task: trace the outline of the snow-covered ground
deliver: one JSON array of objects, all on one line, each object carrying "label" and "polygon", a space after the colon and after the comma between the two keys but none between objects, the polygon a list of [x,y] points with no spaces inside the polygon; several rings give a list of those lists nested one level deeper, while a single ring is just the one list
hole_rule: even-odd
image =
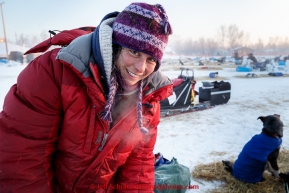
[{"label": "snow-covered ground", "polygon": [[[262,126],[262,122],[256,119],[260,116],[266,116],[272,114],[280,114],[284,125],[284,134],[283,147],[289,149],[289,132],[286,126],[289,122],[289,77],[261,77],[266,76],[269,72],[255,72],[259,77],[255,78],[245,78],[247,72],[236,72],[234,66],[225,67],[223,70],[195,70],[194,74],[196,78],[206,76],[208,81],[215,81],[208,76],[210,72],[219,72],[219,76],[224,77],[227,81],[231,83],[231,97],[228,103],[224,105],[217,106],[211,109],[166,118],[162,118],[159,127],[158,138],[155,149],[156,152],[162,152],[165,157],[169,159],[176,157],[181,164],[189,167],[191,171],[198,163],[208,163],[237,157],[245,143],[254,135],[260,133]],[[207,192],[206,190],[214,185],[210,183],[199,184],[201,183],[192,180],[192,185],[199,185],[199,191],[193,190],[187,192]],[[179,75],[180,71],[163,71],[169,78],[175,78]],[[195,87],[198,88],[203,85],[200,80]]]},{"label": "snow-covered ground", "polygon": [[[214,69],[210,70],[198,70],[195,65],[194,74],[196,78],[201,77],[208,77],[206,81],[215,81],[208,76],[210,72],[219,72],[219,76],[231,83],[231,98],[227,104],[214,107],[210,109],[166,118],[162,118],[159,127],[158,137],[155,148],[155,153],[160,152],[169,160],[173,157],[177,158],[178,162],[188,167],[192,171],[197,164],[202,163],[208,163],[225,159],[236,158],[244,145],[253,135],[260,133],[262,126],[261,121],[256,119],[260,116],[265,116],[271,114],[280,114],[284,125],[284,132],[283,147],[289,149],[289,133],[287,125],[289,124],[289,77],[261,77],[269,72],[254,72],[259,76],[256,78],[245,78],[246,72],[236,72],[235,67],[231,65],[223,65],[221,70]],[[10,63],[9,68],[7,64],[0,64],[0,104],[1,110],[5,96],[11,86],[16,83],[18,74],[24,69],[26,65],[20,65],[16,63]],[[172,79],[177,77],[180,73],[179,66],[174,67],[165,65],[161,67],[163,73]],[[192,179],[191,185],[198,185],[200,190],[188,190],[188,192],[199,192],[206,193],[208,189],[214,186],[212,183],[195,181]],[[199,80],[196,86],[197,90],[203,84]],[[185,66],[190,68],[193,66]],[[284,75],[288,75],[287,71]]]}]

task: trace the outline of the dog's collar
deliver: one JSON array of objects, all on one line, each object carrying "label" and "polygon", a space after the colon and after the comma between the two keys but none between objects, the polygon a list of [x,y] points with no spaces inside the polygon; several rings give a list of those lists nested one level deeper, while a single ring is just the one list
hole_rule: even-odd
[{"label": "dog's collar", "polygon": [[262,131],[264,132],[261,133],[271,137],[278,138],[280,137],[276,134],[272,134],[267,132]]}]

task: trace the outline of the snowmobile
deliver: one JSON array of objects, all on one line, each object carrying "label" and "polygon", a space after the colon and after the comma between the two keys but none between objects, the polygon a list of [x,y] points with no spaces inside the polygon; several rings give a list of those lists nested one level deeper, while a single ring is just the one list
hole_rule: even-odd
[{"label": "snowmobile", "polygon": [[[172,80],[173,84],[173,95],[164,100],[160,101],[161,109],[161,117],[165,117],[170,116],[202,110],[208,109],[218,105],[227,103],[229,101],[230,97],[231,83],[222,81],[218,82],[217,81],[211,82],[203,82],[203,86],[199,88],[199,92],[195,91],[196,80],[194,80],[194,71],[190,69],[186,68],[181,68],[181,73],[177,78]],[[198,96],[199,102],[197,102],[197,94]]]}]

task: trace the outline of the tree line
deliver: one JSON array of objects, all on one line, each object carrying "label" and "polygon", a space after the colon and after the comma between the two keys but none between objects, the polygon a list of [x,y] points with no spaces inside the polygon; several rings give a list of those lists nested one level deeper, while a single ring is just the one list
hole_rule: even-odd
[{"label": "tree line", "polygon": [[[228,53],[232,53],[233,48],[244,46],[254,49],[254,55],[289,55],[289,38],[287,37],[284,38],[276,36],[277,37],[270,37],[268,43],[265,44],[261,38],[255,43],[251,43],[249,40],[249,34],[239,29],[236,24],[232,24],[228,26],[222,25],[217,29],[217,34],[215,38],[205,38],[201,37],[197,40],[193,40],[190,38],[183,39],[185,38],[178,36],[172,36],[172,39],[170,40],[172,48],[176,54],[187,55],[205,55],[209,56],[216,55],[216,53],[221,53],[217,50],[222,50]],[[21,46],[32,47],[45,40],[49,38],[49,32],[44,30],[38,35],[29,35],[21,33],[20,35],[15,34],[16,44]]]},{"label": "tree line", "polygon": [[249,34],[241,30],[234,24],[228,26],[222,25],[218,28],[216,38],[204,38],[202,37],[196,40],[193,40],[190,38],[183,39],[182,37],[176,36],[172,38],[171,45],[172,48],[176,54],[189,55],[205,55],[209,56],[216,55],[216,53],[221,53],[217,51],[223,50],[228,53],[233,53],[232,49],[239,47],[248,47],[254,49],[254,55],[289,55],[289,41],[288,37],[283,38],[278,36],[274,37],[270,37],[266,45],[261,38],[255,43],[251,43],[249,40]]},{"label": "tree line", "polygon": [[33,47],[43,41],[49,38],[49,32],[45,30],[44,30],[38,35],[26,34],[22,33],[18,34],[15,32],[15,41],[9,40],[8,38],[8,42],[12,43],[16,43],[18,45],[28,47]]}]

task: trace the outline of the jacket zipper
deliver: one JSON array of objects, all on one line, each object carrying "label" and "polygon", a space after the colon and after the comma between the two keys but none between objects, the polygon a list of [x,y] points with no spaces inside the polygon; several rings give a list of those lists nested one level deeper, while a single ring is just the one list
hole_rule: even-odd
[{"label": "jacket zipper", "polygon": [[101,151],[103,150],[104,146],[105,145],[107,140],[108,134],[104,134],[104,135],[103,139],[101,143],[101,148],[100,146],[98,150]]},{"label": "jacket zipper", "polygon": [[108,136],[109,134],[108,135],[109,131],[110,123],[109,121],[104,121],[106,122],[101,121],[101,123],[103,127],[103,128],[107,128],[104,130],[104,135],[102,140],[101,145],[98,149],[100,151],[102,151],[107,141]]}]

